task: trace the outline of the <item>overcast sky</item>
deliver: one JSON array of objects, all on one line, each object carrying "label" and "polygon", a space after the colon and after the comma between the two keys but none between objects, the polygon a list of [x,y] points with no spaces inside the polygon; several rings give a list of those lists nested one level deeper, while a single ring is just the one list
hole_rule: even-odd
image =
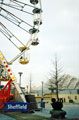
[{"label": "overcast sky", "polygon": [[[31,73],[32,84],[33,86],[37,86],[41,85],[41,81],[47,82],[47,76],[50,70],[51,65],[54,58],[54,55],[57,54],[60,60],[63,67],[63,73],[72,75],[73,76],[79,77],[79,34],[79,0],[42,0],[42,5],[43,11],[42,15],[43,23],[40,28],[39,37],[40,43],[38,46],[34,47],[35,46],[31,47],[29,51],[30,55],[30,61],[28,65],[21,65],[18,63],[18,59],[16,62],[15,61],[11,67],[15,75],[18,80],[16,81],[19,81],[19,77],[18,72],[22,71],[23,72],[22,79],[22,85],[25,86],[29,84],[30,75]],[[10,60],[18,53],[15,47],[0,33],[0,48],[7,60]],[[16,27],[15,26],[11,26],[12,24],[4,20],[0,17],[2,23],[3,21],[6,26],[8,23],[8,29],[9,29],[18,37],[22,40],[27,40],[28,42],[28,36],[25,32],[21,31]],[[26,14],[26,17],[20,14],[17,13],[17,17],[19,14],[19,17],[23,18],[25,17],[27,22],[31,19],[33,18],[29,18]],[[14,12],[15,14],[15,11],[11,11]]]}]

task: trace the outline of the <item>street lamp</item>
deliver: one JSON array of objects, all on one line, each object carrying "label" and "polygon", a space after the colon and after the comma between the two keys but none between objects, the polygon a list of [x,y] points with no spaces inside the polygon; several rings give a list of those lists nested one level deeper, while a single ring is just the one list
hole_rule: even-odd
[{"label": "street lamp", "polygon": [[30,72],[30,95],[32,92],[32,85],[31,87],[32,83],[32,74]]},{"label": "street lamp", "polygon": [[21,77],[23,73],[22,72],[18,72],[19,76],[20,76],[19,81],[19,87],[21,87]]},{"label": "street lamp", "polygon": [[28,84],[26,87],[26,92],[28,96]]},{"label": "street lamp", "polygon": [[43,86],[44,82],[42,80],[42,98],[43,96]]}]

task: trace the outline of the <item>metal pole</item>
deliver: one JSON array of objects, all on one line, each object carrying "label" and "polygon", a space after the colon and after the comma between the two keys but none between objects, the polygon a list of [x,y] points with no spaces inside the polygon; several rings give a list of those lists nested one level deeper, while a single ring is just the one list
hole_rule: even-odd
[{"label": "metal pole", "polygon": [[32,74],[30,72],[30,95],[32,92]]},{"label": "metal pole", "polygon": [[0,86],[1,84],[1,79],[0,81]]},{"label": "metal pole", "polygon": [[21,77],[23,73],[21,72],[18,73],[20,77],[19,80],[19,87],[21,87]]},{"label": "metal pole", "polygon": [[27,95],[28,93],[28,85],[26,86],[27,88]]},{"label": "metal pole", "polygon": [[43,86],[44,82],[42,80],[42,98],[43,96]]}]

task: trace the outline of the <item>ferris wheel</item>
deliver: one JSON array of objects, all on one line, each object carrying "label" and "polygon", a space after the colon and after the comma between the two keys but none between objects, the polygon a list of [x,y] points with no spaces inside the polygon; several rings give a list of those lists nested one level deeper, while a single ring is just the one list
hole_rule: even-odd
[{"label": "ferris wheel", "polygon": [[[2,17],[2,19],[6,20],[6,22],[8,21],[9,22],[15,26],[19,29],[23,30],[24,31],[28,34],[29,34],[29,38],[27,42],[25,43],[16,36],[14,34],[9,28],[9,26],[7,27],[1,20],[0,23],[0,31],[7,39],[8,40],[21,52],[15,56],[12,60],[8,62],[8,64],[12,64],[13,62],[19,58],[19,63],[23,64],[27,64],[29,61],[29,59],[26,55],[25,57],[25,53],[29,50],[31,45],[35,46],[39,44],[38,34],[40,31],[40,26],[42,23],[42,9],[41,0],[27,0],[27,2],[26,3],[21,0],[0,0],[0,17]],[[26,17],[28,16],[26,15],[33,16],[32,23],[28,22],[20,17],[22,13]],[[19,42],[21,46],[19,46],[15,43],[13,39],[14,39]],[[17,12],[19,11],[19,13],[17,16]],[[27,29],[26,27],[27,25]]]}]

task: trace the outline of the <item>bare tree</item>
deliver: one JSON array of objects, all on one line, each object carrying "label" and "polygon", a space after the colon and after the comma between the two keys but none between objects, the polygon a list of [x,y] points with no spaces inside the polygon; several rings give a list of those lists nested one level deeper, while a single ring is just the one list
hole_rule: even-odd
[{"label": "bare tree", "polygon": [[48,78],[48,84],[49,90],[51,90],[52,94],[55,90],[56,93],[56,97],[58,101],[59,95],[58,97],[59,91],[59,83],[62,79],[62,74],[61,76],[62,68],[58,59],[56,55],[55,58],[52,64],[53,65],[52,70],[51,68],[49,75],[50,73],[50,78]]}]

